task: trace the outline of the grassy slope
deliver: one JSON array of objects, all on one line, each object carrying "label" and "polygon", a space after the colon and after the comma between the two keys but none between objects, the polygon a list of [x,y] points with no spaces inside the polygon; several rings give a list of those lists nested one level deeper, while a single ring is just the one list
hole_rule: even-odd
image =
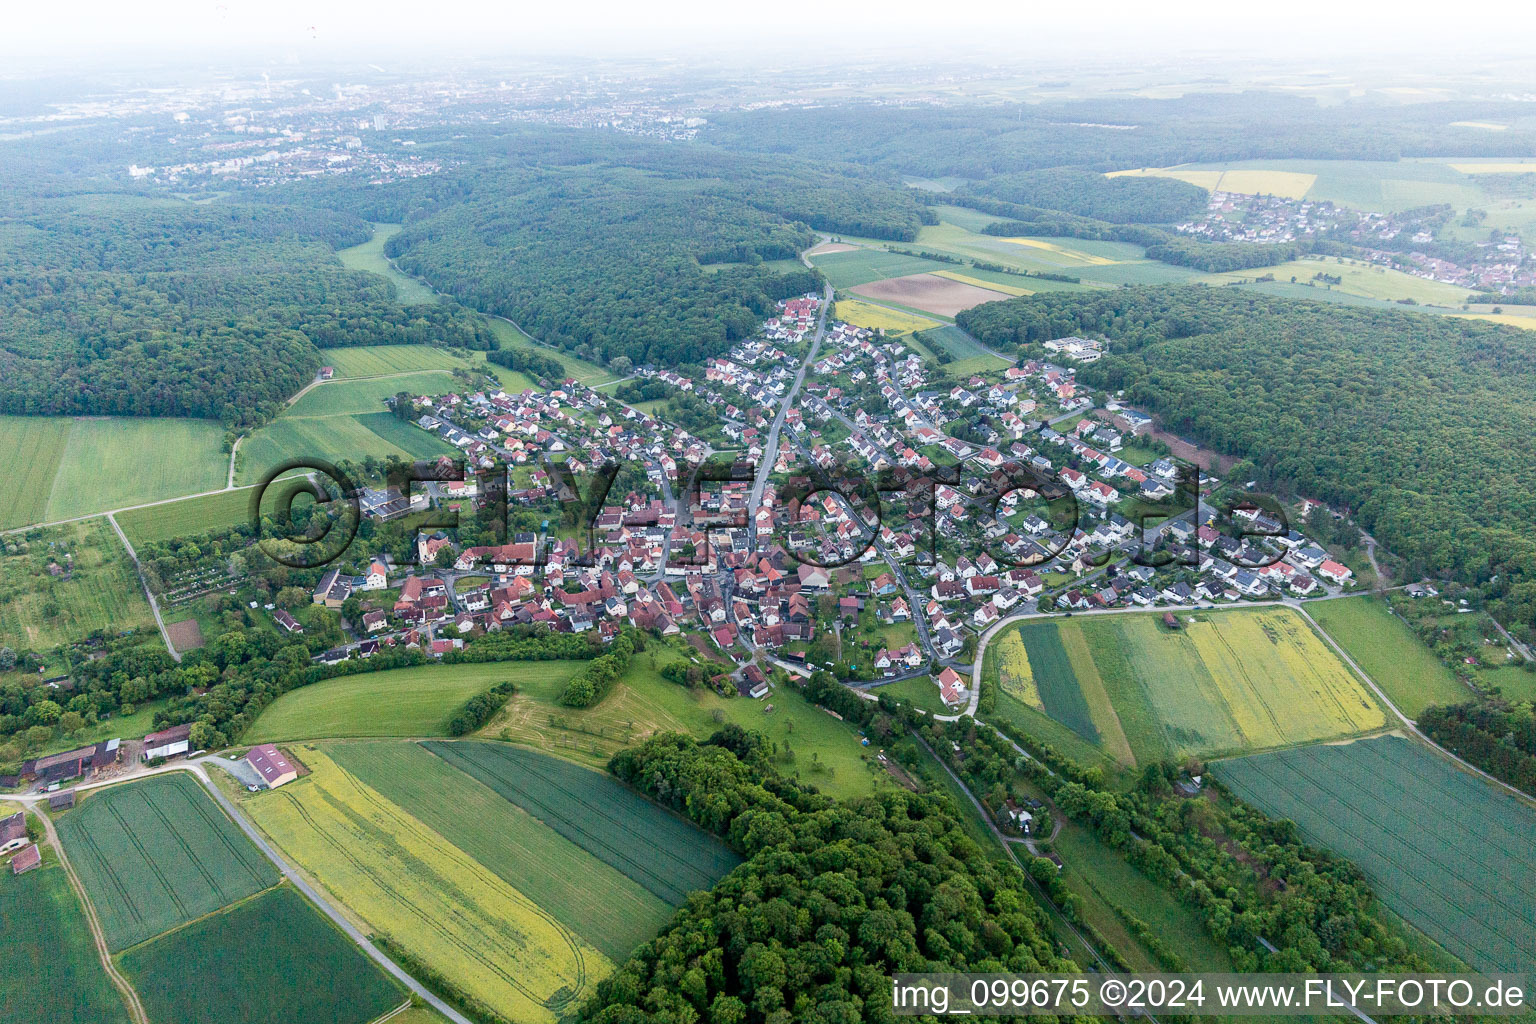
[{"label": "grassy slope", "polygon": [[344,737],[417,736],[446,736],[448,719],[470,697],[503,680],[513,680],[519,688],[562,689],[567,679],[583,665],[579,662],[551,661],[425,666],[364,673],[326,680],[287,692],[265,710],[242,739],[247,742]]},{"label": "grassy slope", "polygon": [[1404,622],[1389,613],[1383,600],[1373,595],[1362,595],[1339,600],[1314,603],[1307,610],[1317,622],[1383,690],[1396,706],[1410,717],[1415,717],[1430,703],[1459,703],[1474,696],[1418,638]]},{"label": "grassy slope", "polygon": [[369,240],[356,246],[340,250],[336,254],[342,263],[350,269],[370,272],[386,278],[393,284],[397,300],[403,304],[435,303],[440,300],[431,287],[396,269],[384,254],[383,248],[386,241],[401,230],[401,224],[375,223],[373,234]]}]

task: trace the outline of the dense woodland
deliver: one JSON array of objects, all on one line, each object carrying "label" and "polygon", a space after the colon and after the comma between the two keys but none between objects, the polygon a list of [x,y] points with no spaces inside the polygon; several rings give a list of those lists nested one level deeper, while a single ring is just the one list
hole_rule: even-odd
[{"label": "dense woodland", "polygon": [[1420,729],[1433,740],[1496,777],[1536,797],[1536,709],[1529,703],[1510,705],[1499,701],[1427,708],[1417,721]]},{"label": "dense woodland", "polygon": [[1536,429],[1536,354],[1522,330],[1478,321],[1266,297],[1233,288],[1128,288],[1094,295],[1053,293],[975,307],[956,320],[988,344],[1017,347],[1078,332],[1105,336],[1114,343],[1112,355],[1079,374],[1095,387],[1126,391],[1129,400],[1156,413],[1167,428],[1252,461],[1263,488],[1322,500],[1349,511],[1360,525],[1407,562],[1409,576],[1438,575],[1476,585],[1495,616],[1528,634],[1536,613],[1536,470],[1527,454],[1527,439]]},{"label": "dense woodland", "polygon": [[705,744],[668,734],[616,754],[608,767],[617,777],[724,839],[747,860],[708,892],[694,895],[666,930],[599,985],[580,1018],[602,1024],[649,1021],[822,1022],[893,1021],[889,976],[899,971],[1074,971],[1074,966],[1055,955],[1044,918],[1018,868],[1000,866],[971,840],[946,804],[899,790],[840,804],[778,774],[760,737],[729,726]]},{"label": "dense woodland", "polygon": [[960,189],[960,196],[990,198],[1021,205],[1063,211],[1076,215],[1116,223],[1173,223],[1189,218],[1204,210],[1208,197],[1206,190],[1173,178],[1124,176],[1110,178],[1098,173],[1068,168],[1057,168],[999,175]]},{"label": "dense woodland", "polygon": [[7,310],[0,322],[0,413],[187,416],[223,419],[227,424],[258,422],[313,376],[323,360],[317,348],[353,344],[432,343],[484,349],[494,341],[482,322],[451,306],[400,306],[383,278],[342,268],[333,249],[365,241],[372,229],[353,215],[299,206],[199,205],[126,196],[15,201],[11,216],[0,224],[0,298]]}]

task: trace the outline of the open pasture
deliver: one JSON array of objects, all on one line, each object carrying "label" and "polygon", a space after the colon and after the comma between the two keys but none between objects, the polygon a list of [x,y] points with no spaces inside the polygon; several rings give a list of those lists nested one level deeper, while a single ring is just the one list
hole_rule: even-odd
[{"label": "open pasture", "polygon": [[405,1001],[405,993],[338,929],[320,915],[291,885],[283,885],[125,953],[121,964],[153,1021],[174,1021],[183,1024],[295,1024],[300,1021],[331,1024],[365,1024]]},{"label": "open pasture", "polygon": [[99,917],[110,948],[117,952],[276,884],[278,873],[191,777],[179,772],[92,793],[58,822],[60,836]]},{"label": "open pasture", "polygon": [[946,325],[922,332],[920,339],[924,345],[935,351],[941,350],[948,354],[953,362],[960,362],[980,358],[995,358],[989,350],[962,329],[953,325]]},{"label": "open pasture", "polygon": [[46,510],[60,462],[68,443],[70,420],[46,417],[0,416],[0,461],[10,468],[4,493],[0,493],[0,530],[47,521]]},{"label": "open pasture", "polygon": [[[1411,299],[1422,305],[1461,306],[1468,292],[1467,288],[1424,279],[1397,270],[1372,265],[1361,261],[1328,258],[1324,259],[1301,259],[1271,266],[1202,276],[1197,280],[1214,285],[1251,282],[1261,277],[1272,276],[1277,283],[1294,283],[1308,289],[1297,293],[1303,297],[1316,292],[1319,299],[1330,290],[1365,298],[1394,302],[1400,299]],[[1340,284],[1330,284],[1313,279],[1318,274],[1340,277]]]},{"label": "open pasture", "polygon": [[322,350],[322,359],[334,368],[336,380],[435,370],[447,370],[467,365],[468,361],[457,356],[444,349],[429,345],[386,345],[382,346],[348,346]]},{"label": "open pasture", "polygon": [[103,969],[90,935],[85,915],[63,869],[57,865],[50,850],[43,867],[15,877],[9,869],[0,870],[0,947],[6,951],[0,958],[0,1020],[11,1022],[69,1021],[73,1024],[128,1024],[130,1018],[122,1000]]},{"label": "open pasture", "polygon": [[1293,820],[1309,840],[1350,859],[1364,871],[1383,903],[1476,969],[1488,971],[1526,970],[1536,959],[1536,855],[1529,838],[1536,833],[1536,811],[1415,742],[1395,735],[1341,744],[1323,744],[1241,758],[1213,765],[1213,773],[1240,797],[1274,817]]},{"label": "open pasture", "polygon": [[249,521],[252,490],[249,486],[128,511],[115,515],[118,523],[135,546],[218,531]]},{"label": "open pasture", "polygon": [[489,317],[488,322],[501,348],[530,350],[559,362],[565,369],[566,375],[589,387],[596,387],[617,379],[617,375],[602,366],[582,359],[564,351],[537,343],[508,321],[495,317]]},{"label": "open pasture", "polygon": [[554,1023],[589,995],[593,985],[613,969],[610,961],[538,903],[331,760],[322,750],[308,745],[298,752],[312,773],[280,789],[244,799],[245,810],[285,853],[368,928],[451,982],[474,1002],[510,1020]]},{"label": "open pasture", "polygon": [[1453,704],[1469,700],[1473,695],[1399,617],[1390,613],[1382,599],[1374,595],[1360,595],[1338,600],[1312,603],[1307,611],[1323,629],[1386,694],[1393,704],[1410,717],[1415,717],[1431,704]]},{"label": "open pasture", "polygon": [[396,299],[403,305],[437,303],[440,298],[430,286],[397,269],[383,252],[385,243],[402,229],[402,224],[374,223],[372,236],[364,243],[337,251],[337,258],[349,269],[369,272],[386,278],[394,287]]},{"label": "open pasture", "polygon": [[395,741],[359,741],[328,745],[325,752],[341,767],[416,818],[544,908],[617,963],[659,931],[675,908],[480,782],[415,743]]},{"label": "open pasture", "polygon": [[[0,555],[0,645],[20,649],[46,650],[102,630],[117,633],[135,629],[154,628],[153,616],[127,553],[106,519],[95,518],[40,530],[28,535],[28,554]],[[59,566],[59,575],[52,574],[49,565]]]},{"label": "open pasture", "polygon": [[690,891],[708,888],[740,862],[736,855],[713,837],[634,792],[607,775],[545,755],[504,744],[430,741],[423,745],[451,765],[477,779],[598,859],[630,878],[668,904],[681,905]]},{"label": "open pasture", "polygon": [[501,681],[512,680],[521,691],[525,686],[562,686],[584,663],[565,661],[513,662],[419,666],[333,678],[290,690],[268,706],[242,739],[250,743],[345,737],[446,736],[449,719],[467,699]]}]

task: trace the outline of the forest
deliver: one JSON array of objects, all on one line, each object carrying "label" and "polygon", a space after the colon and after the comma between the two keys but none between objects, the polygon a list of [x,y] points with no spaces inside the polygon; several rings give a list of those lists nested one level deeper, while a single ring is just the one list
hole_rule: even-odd
[{"label": "forest", "polygon": [[1107,177],[1101,174],[1067,167],[999,175],[959,189],[959,195],[997,199],[1016,204],[1063,211],[1076,215],[1116,223],[1169,224],[1192,217],[1204,209],[1209,195],[1206,190],[1176,179],[1160,177]]},{"label": "forest", "polygon": [[1417,724],[1424,733],[1441,745],[1510,785],[1536,797],[1536,710],[1530,703],[1516,704],[1489,701],[1445,707],[1433,705],[1420,715]]},{"label": "forest", "polygon": [[400,306],[389,283],[374,275],[345,270],[333,250],[368,238],[371,228],[353,215],[299,206],[202,205],[121,195],[78,199],[13,199],[0,231],[0,298],[8,313],[0,322],[0,412],[12,414],[186,416],[223,419],[229,426],[262,421],[314,374],[323,360],[316,348],[357,344],[433,343],[485,349],[494,341],[480,321],[451,306]]},{"label": "forest", "polygon": [[1260,296],[1244,289],[1191,287],[1129,288],[1099,294],[1055,293],[983,305],[961,313],[956,322],[990,345],[1012,347],[1071,334],[1099,335],[1112,341],[1111,356],[1080,371],[1079,378],[1097,388],[1126,391],[1127,400],[1156,414],[1166,428],[1252,462],[1261,487],[1272,492],[1310,497],[1349,511],[1357,523],[1407,563],[1407,577],[1440,576],[1478,587],[1491,613],[1528,635],[1536,614],[1536,473],[1524,441],[1536,430],[1536,355],[1522,330],[1479,321]]},{"label": "forest", "polygon": [[891,973],[909,971],[1075,971],[1074,966],[1055,955],[1047,924],[1022,872],[993,860],[968,836],[947,805],[929,797],[896,790],[850,802],[835,802],[778,774],[762,737],[730,725],[703,744],[679,735],[661,735],[615,755],[608,768],[620,779],[724,839],[746,861],[707,893],[696,893],[662,933],[600,984],[579,1018],[597,1024],[648,1021],[816,1022],[895,1021],[889,995]]}]

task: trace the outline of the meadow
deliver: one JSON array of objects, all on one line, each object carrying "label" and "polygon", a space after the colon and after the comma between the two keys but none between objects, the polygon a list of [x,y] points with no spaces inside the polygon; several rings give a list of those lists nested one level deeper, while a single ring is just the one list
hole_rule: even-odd
[{"label": "meadow", "polygon": [[458,389],[452,375],[441,370],[411,373],[395,376],[346,380],[316,385],[270,424],[246,437],[239,450],[237,480],[242,483],[255,483],[276,466],[293,459],[313,457],[334,461],[362,461],[365,457],[419,459],[457,451],[435,436],[397,419],[385,408],[385,399],[403,391],[416,395],[444,393]]},{"label": "meadow", "polygon": [[61,520],[223,487],[229,457],[221,450],[224,428],[208,420],[121,417],[77,418],[0,416],[0,459],[18,468],[19,476],[10,481],[9,493],[0,498],[0,529]]},{"label": "meadow", "polygon": [[675,907],[572,842],[525,810],[416,743],[393,741],[365,741],[330,744],[323,749],[337,764],[513,886],[618,964],[661,930]]},{"label": "meadow", "polygon": [[125,953],[120,966],[139,994],[151,1020],[195,1024],[292,1024],[300,1021],[365,1024],[405,1001],[405,993],[341,932],[305,901],[294,887],[285,884]]},{"label": "meadow", "polygon": [[553,1023],[588,996],[593,985],[612,970],[612,962],[539,904],[335,763],[319,747],[307,746],[296,752],[312,773],[280,789],[243,799],[244,809],[283,852],[366,926],[452,984],[469,1000],[511,1020]]},{"label": "meadow", "polygon": [[1342,744],[1323,744],[1241,758],[1213,765],[1213,773],[1243,799],[1274,817],[1294,820],[1308,840],[1350,859],[1363,871],[1384,904],[1479,971],[1525,971],[1536,958],[1536,930],[1530,926],[1536,902],[1536,856],[1529,839],[1536,831],[1536,811],[1417,743],[1394,735]]},{"label": "meadow", "polygon": [[193,779],[180,772],[92,793],[57,823],[60,837],[95,908],[110,948],[118,952],[278,883],[278,873]]},{"label": "meadow", "polygon": [[242,738],[247,743],[347,737],[446,736],[449,719],[467,699],[506,679],[513,681],[521,692],[525,687],[560,688],[584,663],[567,661],[522,661],[514,662],[421,666],[337,677],[290,690],[268,706]]},{"label": "meadow", "polygon": [[90,937],[85,915],[63,869],[49,850],[43,867],[15,877],[8,868],[0,871],[0,947],[6,951],[0,958],[0,1020],[11,1022],[69,1021],[73,1024],[128,1024],[130,1018],[122,999],[106,975]]},{"label": "meadow", "polygon": [[510,699],[505,709],[479,735],[500,738],[599,768],[618,750],[659,732],[685,732],[703,740],[727,723],[762,733],[778,750],[778,770],[837,798],[861,797],[893,782],[874,762],[872,750],[861,746],[858,732],[807,702],[793,687],[778,687],[764,700],[722,697],[707,688],[690,689],[662,678],[657,669],[681,656],[657,644],[633,659],[629,668],[597,706],[576,710],[558,704],[564,681],[531,682]]},{"label": "meadow", "polygon": [[565,351],[537,343],[510,322],[496,317],[488,317],[488,322],[499,343],[499,348],[530,350],[558,362],[565,367],[566,375],[589,387],[597,387],[616,379],[617,375],[604,367],[582,359]]},{"label": "meadow", "polygon": [[119,525],[136,548],[142,544],[163,542],[172,538],[194,536],[225,529],[249,521],[252,487],[241,487],[235,489],[120,513],[115,516]]},{"label": "meadow", "polygon": [[384,254],[384,244],[402,229],[402,224],[375,223],[369,240],[356,246],[338,250],[335,256],[349,269],[370,272],[388,279],[394,287],[396,299],[403,305],[438,303],[439,297],[430,286],[398,270]]},{"label": "meadow", "polygon": [[506,798],[604,863],[610,865],[668,904],[680,906],[691,891],[709,888],[739,863],[739,858],[715,838],[636,793],[608,775],[536,752],[498,743],[428,741],[425,748]]},{"label": "meadow", "polygon": [[[41,651],[82,638],[99,630],[117,633],[154,627],[153,617],[128,554],[106,520],[95,517],[27,534],[28,554],[0,555],[0,645]],[[51,562],[69,570],[68,577],[51,575],[47,568]]]},{"label": "meadow", "polygon": [[1391,614],[1383,600],[1375,595],[1358,596],[1310,604],[1307,610],[1316,622],[1346,652],[1404,714],[1414,718],[1430,704],[1453,704],[1471,699],[1473,695],[1399,617]]},{"label": "meadow", "polygon": [[[1331,290],[1364,298],[1394,303],[1400,299],[1413,299],[1417,304],[1459,308],[1468,294],[1467,288],[1424,279],[1400,271],[1336,257],[1327,259],[1305,258],[1271,266],[1203,276],[1198,281],[1215,285],[1253,281],[1257,278],[1272,275],[1278,283],[1294,283],[1306,291],[1293,292],[1301,297],[1319,297]],[[1342,283],[1331,285],[1320,282],[1309,284],[1317,273],[1340,277]]]},{"label": "meadow", "polygon": [[890,252],[882,248],[859,248],[848,251],[823,253],[811,256],[811,261],[835,289],[846,289],[890,278],[931,272],[948,269],[951,264]]},{"label": "meadow", "polygon": [[[1032,727],[1030,712],[1054,721],[1117,762],[1129,764],[1173,756],[1276,747],[1366,732],[1386,726],[1385,714],[1363,685],[1294,611],[1268,608],[1185,615],[1179,630],[1168,630],[1156,614],[1096,616],[1028,622],[1014,628],[1018,641],[997,635],[988,646],[987,676],[1019,710],[1014,716],[1026,730]],[[1020,663],[1019,645],[1023,646],[1028,673]]]},{"label": "meadow", "polygon": [[935,329],[922,332],[921,341],[930,348],[945,351],[955,363],[982,357],[991,358],[992,354],[982,345],[960,328],[952,325],[946,325]]},{"label": "meadow", "polygon": [[326,349],[321,352],[326,364],[333,366],[335,380],[450,369],[468,365],[469,361],[454,355],[445,349],[429,345],[384,345],[380,346],[350,346]]}]

